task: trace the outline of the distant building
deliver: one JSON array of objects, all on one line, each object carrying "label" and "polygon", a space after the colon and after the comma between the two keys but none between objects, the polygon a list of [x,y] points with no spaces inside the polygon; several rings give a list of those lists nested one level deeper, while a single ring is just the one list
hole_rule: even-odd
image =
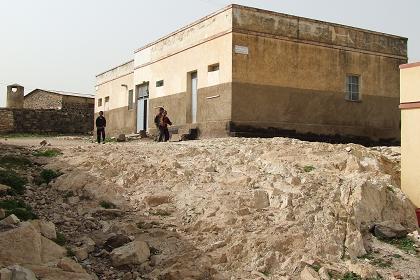
[{"label": "distant building", "polygon": [[419,185],[420,179],[420,99],[420,62],[418,63],[407,64],[401,66],[401,102],[400,106],[401,112],[401,121],[402,125],[401,132],[401,185],[402,189],[416,206],[420,208],[420,189]]},{"label": "distant building", "polygon": [[109,121],[108,132],[116,134],[138,132],[143,129],[154,133],[153,117],[157,107],[162,106],[167,109],[174,125],[181,128],[198,128],[201,137],[227,136],[267,136],[296,134],[358,137],[376,140],[398,141],[400,137],[399,90],[399,65],[407,62],[407,38],[326,22],[236,5],[231,5],[193,23],[135,51],[133,60],[97,75],[95,112],[102,110]]},{"label": "distant building", "polygon": [[36,89],[27,94],[24,98],[24,108],[31,109],[65,109],[70,108],[72,109],[93,110],[94,106],[94,95],[88,94],[84,94],[68,92],[60,91]]},{"label": "distant building", "polygon": [[7,87],[7,106],[4,108],[0,108],[0,134],[17,133],[49,133],[72,134],[86,134],[91,133],[94,127],[94,96],[90,95],[58,91],[48,90],[36,89],[24,96],[24,87],[17,84],[14,84]]}]

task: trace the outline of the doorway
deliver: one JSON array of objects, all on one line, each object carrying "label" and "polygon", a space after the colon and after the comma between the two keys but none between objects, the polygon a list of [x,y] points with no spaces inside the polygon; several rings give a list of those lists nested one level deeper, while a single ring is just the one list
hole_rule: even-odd
[{"label": "doorway", "polygon": [[191,105],[192,119],[192,123],[197,123],[197,97],[198,81],[197,72],[192,72],[191,75],[191,85],[192,101]]},{"label": "doorway", "polygon": [[149,100],[149,89],[148,91],[149,86],[148,83],[144,83],[144,84],[136,86],[137,106],[137,134],[141,131],[146,131],[148,127],[148,122]]}]

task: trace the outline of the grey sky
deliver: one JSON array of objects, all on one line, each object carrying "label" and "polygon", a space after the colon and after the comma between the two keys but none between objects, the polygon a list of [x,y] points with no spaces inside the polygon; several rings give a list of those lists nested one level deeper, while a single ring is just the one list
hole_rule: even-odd
[{"label": "grey sky", "polygon": [[[94,93],[95,75],[111,67],[133,58],[133,51],[143,45],[198,19],[231,3],[227,0],[156,0],[152,1],[128,0],[0,0],[0,107],[4,105],[6,84],[15,83],[22,84],[27,91],[36,88],[50,89],[88,93]],[[313,0],[238,0],[234,3],[323,20],[403,36],[409,38],[409,62],[420,61],[420,38],[418,28],[420,21],[418,14],[420,10],[420,0],[404,0],[397,2],[393,0],[355,0],[349,1]]]}]

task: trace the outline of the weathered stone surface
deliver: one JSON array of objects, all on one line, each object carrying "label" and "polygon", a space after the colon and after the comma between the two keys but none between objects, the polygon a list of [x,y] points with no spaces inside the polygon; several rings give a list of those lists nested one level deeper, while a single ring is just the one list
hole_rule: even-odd
[{"label": "weathered stone surface", "polygon": [[36,265],[38,266],[30,265],[32,266],[28,266],[40,279],[45,280],[91,280],[94,278],[85,272],[83,273],[77,272],[73,272],[65,271],[59,268],[44,266]]},{"label": "weathered stone surface", "polygon": [[386,239],[401,238],[406,237],[408,233],[407,229],[400,224],[396,223],[392,221],[384,221],[386,222],[379,223],[374,225],[374,235],[379,238]]},{"label": "weathered stone surface", "polygon": [[253,207],[257,209],[261,209],[269,207],[270,205],[269,197],[267,192],[262,190],[255,190],[253,194]]},{"label": "weathered stone surface", "polygon": [[31,264],[37,264],[41,263],[41,236],[39,232],[35,229],[31,223],[25,222],[20,225],[20,227],[4,232],[0,232],[0,248],[2,248],[0,251],[0,265],[6,266],[18,263]]},{"label": "weathered stone surface", "polygon": [[5,210],[0,208],[0,219],[1,219],[5,218],[6,214],[6,211]]},{"label": "weathered stone surface", "polygon": [[0,269],[0,280],[12,280],[12,271],[7,268],[4,268]]},{"label": "weathered stone surface", "polygon": [[124,134],[119,134],[119,136],[117,138],[117,142],[126,142],[127,140],[126,135]]},{"label": "weathered stone surface", "polygon": [[56,229],[54,223],[48,221],[42,220],[34,220],[30,222],[34,225],[35,228],[39,230],[40,233],[44,236],[49,239],[55,239],[57,238]]},{"label": "weathered stone surface", "polygon": [[375,267],[369,264],[352,262],[353,261],[349,261],[345,264],[347,264],[348,270],[356,274],[361,276],[364,279],[375,279],[377,276],[378,275],[376,271]]},{"label": "weathered stone surface", "polygon": [[300,275],[300,279],[303,280],[320,280],[320,278],[318,274],[312,267],[308,266],[306,266],[302,271]]},{"label": "weathered stone surface", "polygon": [[41,254],[41,259],[43,263],[45,263],[55,261],[65,256],[66,252],[66,249],[58,245],[54,242],[43,236],[41,236],[41,247],[42,245]]},{"label": "weathered stone surface", "polygon": [[31,270],[26,268],[19,265],[14,265],[7,268],[12,272],[12,280],[37,280],[36,276],[35,275]]},{"label": "weathered stone surface", "polygon": [[71,259],[67,258],[63,258],[58,262],[57,267],[60,268],[65,271],[72,272],[83,273],[87,272],[82,268],[82,266]]},{"label": "weathered stone surface", "polygon": [[146,242],[142,241],[133,241],[119,248],[114,249],[111,253],[111,260],[113,265],[118,267],[119,266],[133,264],[141,264],[146,261],[147,261],[150,256],[150,251],[149,247]]},{"label": "weathered stone surface", "polygon": [[145,199],[144,199],[148,206],[152,207],[159,206],[159,205],[169,203],[171,199],[170,196],[166,195],[154,195],[150,196],[146,196]]},{"label": "weathered stone surface", "polygon": [[82,261],[88,258],[88,248],[86,247],[81,247],[73,249],[74,254],[78,261]]},{"label": "weathered stone surface", "polygon": [[20,221],[18,217],[17,217],[13,214],[11,215],[10,215],[2,220],[0,222],[1,225],[14,225],[20,223]]},{"label": "weathered stone surface", "polygon": [[106,250],[111,251],[116,248],[118,248],[132,241],[129,237],[123,234],[117,234],[110,237],[105,241],[104,246]]},{"label": "weathered stone surface", "polygon": [[95,250],[95,246],[96,244],[94,240],[89,237],[86,236],[81,239],[81,240],[83,244],[83,248],[84,246],[89,254],[90,253],[94,251]]},{"label": "weathered stone surface", "polygon": [[327,268],[323,267],[322,266],[318,272],[318,274],[321,280],[330,280],[331,278],[331,277]]}]

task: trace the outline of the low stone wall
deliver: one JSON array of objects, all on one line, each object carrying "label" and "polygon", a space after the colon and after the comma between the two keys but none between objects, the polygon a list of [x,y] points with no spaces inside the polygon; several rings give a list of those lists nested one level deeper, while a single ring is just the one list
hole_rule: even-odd
[{"label": "low stone wall", "polygon": [[93,109],[86,110],[82,112],[79,110],[57,110],[49,109],[45,110],[39,109],[20,109],[0,108],[0,134],[13,133],[50,133],[73,134],[84,134],[92,132],[93,128]]}]

